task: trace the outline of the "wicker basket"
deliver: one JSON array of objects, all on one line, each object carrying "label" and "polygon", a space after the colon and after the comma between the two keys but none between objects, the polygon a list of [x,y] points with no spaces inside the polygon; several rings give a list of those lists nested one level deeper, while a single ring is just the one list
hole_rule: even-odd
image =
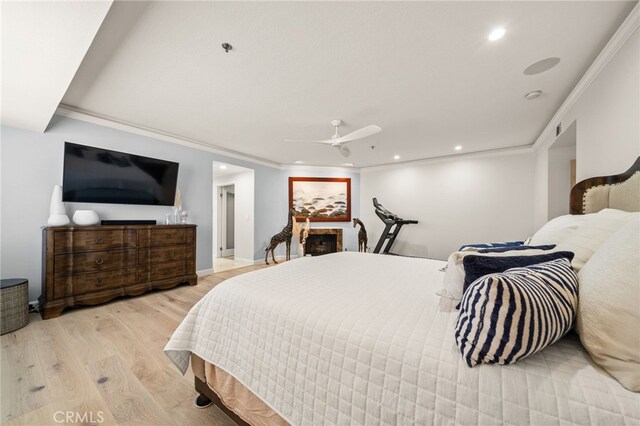
[{"label": "wicker basket", "polygon": [[27,325],[29,320],[28,287],[28,280],[24,279],[1,279],[0,284],[0,334],[5,334],[14,331]]}]

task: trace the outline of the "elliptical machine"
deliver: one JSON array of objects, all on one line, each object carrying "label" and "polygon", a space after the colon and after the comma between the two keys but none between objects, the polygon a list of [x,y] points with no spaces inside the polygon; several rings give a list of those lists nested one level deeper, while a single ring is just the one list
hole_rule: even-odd
[{"label": "elliptical machine", "polygon": [[[406,220],[401,218],[384,208],[377,200],[377,198],[373,198],[373,204],[375,208],[375,212],[380,219],[385,223],[385,228],[374,250],[374,253],[380,253],[385,240],[389,239],[382,252],[384,254],[394,254],[389,252],[391,247],[395,241],[403,225],[412,224],[417,224],[418,220]],[[391,229],[395,226],[392,232]]]}]

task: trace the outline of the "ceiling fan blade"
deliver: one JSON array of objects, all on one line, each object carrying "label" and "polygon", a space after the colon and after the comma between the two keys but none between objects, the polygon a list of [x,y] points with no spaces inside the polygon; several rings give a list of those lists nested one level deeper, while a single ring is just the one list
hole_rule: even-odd
[{"label": "ceiling fan blade", "polygon": [[369,125],[354,131],[344,136],[332,140],[332,143],[336,144],[340,144],[356,140],[370,136],[379,132],[383,129],[376,125]]},{"label": "ceiling fan blade", "polygon": [[287,142],[291,142],[300,143],[298,142],[307,143],[313,143],[330,144],[334,144],[336,140],[335,139],[321,140],[314,141],[308,140],[300,140],[286,139],[283,141]]}]

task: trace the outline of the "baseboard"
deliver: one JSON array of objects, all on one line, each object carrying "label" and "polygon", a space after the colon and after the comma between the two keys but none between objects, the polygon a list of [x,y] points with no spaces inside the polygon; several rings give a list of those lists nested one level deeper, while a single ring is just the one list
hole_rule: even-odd
[{"label": "baseboard", "polygon": [[196,271],[196,273],[198,276],[199,277],[204,277],[210,275],[214,273],[214,269],[213,268],[209,268],[207,269]]},{"label": "baseboard", "polygon": [[233,259],[237,262],[243,263],[247,263],[247,265],[250,265],[254,263],[254,261],[250,259],[240,258],[235,258]]}]

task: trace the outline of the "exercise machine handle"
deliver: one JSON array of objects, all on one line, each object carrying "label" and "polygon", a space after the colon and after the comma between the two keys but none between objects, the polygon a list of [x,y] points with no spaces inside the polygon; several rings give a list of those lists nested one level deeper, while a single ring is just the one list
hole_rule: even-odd
[{"label": "exercise machine handle", "polygon": [[[417,224],[418,220],[407,220],[400,218],[383,207],[377,200],[377,198],[373,198],[373,204],[375,208],[375,212],[385,225],[385,228],[374,250],[374,253],[378,253],[382,252],[388,254],[391,247],[395,241],[403,225],[412,224]],[[385,242],[387,242],[383,250],[382,248]]]}]

